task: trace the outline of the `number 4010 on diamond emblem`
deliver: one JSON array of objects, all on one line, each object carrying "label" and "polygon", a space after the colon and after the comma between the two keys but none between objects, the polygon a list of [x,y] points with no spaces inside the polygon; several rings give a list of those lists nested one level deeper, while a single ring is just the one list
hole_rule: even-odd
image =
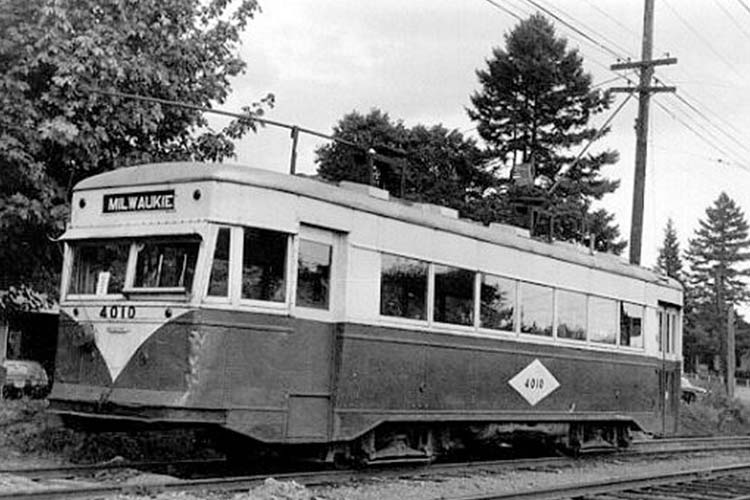
[{"label": "number 4010 on diamond emblem", "polygon": [[512,378],[509,383],[529,404],[533,406],[557,389],[560,385],[556,378],[552,374],[538,359],[536,359]]}]

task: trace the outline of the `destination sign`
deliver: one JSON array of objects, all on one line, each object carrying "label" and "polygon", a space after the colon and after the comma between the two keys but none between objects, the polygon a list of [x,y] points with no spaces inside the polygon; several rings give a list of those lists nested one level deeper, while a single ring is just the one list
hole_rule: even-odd
[{"label": "destination sign", "polygon": [[174,190],[163,190],[159,191],[138,192],[103,195],[103,212],[108,213],[131,212],[165,210],[173,210],[175,207],[175,194]]}]

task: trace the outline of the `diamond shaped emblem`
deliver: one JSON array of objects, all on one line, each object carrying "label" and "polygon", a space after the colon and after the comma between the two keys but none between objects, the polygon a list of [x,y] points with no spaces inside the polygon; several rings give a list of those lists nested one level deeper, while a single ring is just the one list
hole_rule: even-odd
[{"label": "diamond shaped emblem", "polygon": [[536,359],[518,373],[508,382],[531,406],[535,405],[558,388],[561,385],[548,369],[537,359]]}]

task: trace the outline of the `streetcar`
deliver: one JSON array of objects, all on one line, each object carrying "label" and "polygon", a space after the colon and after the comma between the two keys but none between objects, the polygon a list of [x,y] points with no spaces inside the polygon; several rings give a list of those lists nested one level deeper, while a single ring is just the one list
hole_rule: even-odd
[{"label": "streetcar", "polygon": [[61,317],[54,383],[49,399],[52,410],[66,418],[95,424],[191,425],[216,429],[237,441],[327,460],[427,460],[475,446],[504,446],[527,431],[574,452],[600,446],[625,447],[635,431],[667,436],[677,430],[681,369],[682,288],[676,280],[577,245],[533,239],[526,230],[500,224],[485,225],[459,218],[455,209],[395,199],[376,187],[347,182],[336,184],[244,166],[187,162],[151,164],[119,169],[85,179],[74,187],[70,224],[61,238],[65,248],[61,290]]}]

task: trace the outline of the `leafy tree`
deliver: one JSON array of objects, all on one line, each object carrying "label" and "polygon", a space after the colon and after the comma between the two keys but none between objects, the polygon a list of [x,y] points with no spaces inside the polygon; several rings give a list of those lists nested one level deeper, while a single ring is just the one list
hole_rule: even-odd
[{"label": "leafy tree", "polygon": [[412,200],[448,206],[466,213],[473,200],[478,199],[492,180],[485,172],[475,167],[481,154],[474,141],[466,138],[456,130],[449,130],[440,125],[432,126],[417,125],[409,129],[400,121],[393,121],[388,114],[374,108],[366,115],[354,111],[344,116],[333,129],[333,137],[363,146],[353,147],[338,141],[319,147],[316,151],[319,176],[334,181],[346,180],[368,184],[371,178],[371,170],[367,150],[377,153],[372,159],[374,183],[396,196]]},{"label": "leafy tree", "polygon": [[657,258],[656,267],[665,274],[681,282],[683,281],[683,265],[680,253],[679,242],[673,220],[669,217],[664,233],[664,240],[663,245],[659,250]]},{"label": "leafy tree", "polygon": [[710,365],[713,357],[718,354],[723,361],[726,348],[725,339],[726,312],[728,307],[736,307],[746,302],[750,297],[750,291],[744,280],[750,273],[744,265],[750,256],[749,228],[743,212],[727,194],[722,192],[713,205],[706,210],[706,218],[699,221],[699,227],[690,241],[686,256],[689,266],[685,335],[685,355],[701,358]]},{"label": "leafy tree", "polygon": [[[50,0],[6,0],[0,3],[0,152],[0,262],[4,262],[5,282],[30,282],[43,289],[55,290],[61,254],[48,237],[60,233],[68,212],[69,191],[74,183],[87,176],[138,162],[177,159],[218,160],[233,154],[233,140],[255,126],[248,120],[235,121],[221,131],[207,130],[205,117],[198,111],[103,95],[93,90],[115,91],[152,96],[207,107],[224,101],[230,89],[229,79],[243,71],[246,65],[237,56],[238,37],[258,9],[256,1],[196,0],[83,0],[76,2],[54,2]],[[274,104],[271,96],[244,109],[249,115],[261,113],[264,106]]]},{"label": "leafy tree", "polygon": [[[484,205],[485,216],[494,214],[496,220],[528,227],[531,222],[530,207],[534,206],[559,219],[556,237],[581,241],[586,239],[586,226],[595,227],[601,231],[596,243],[600,249],[619,253],[626,244],[618,240],[619,231],[605,212],[591,213],[593,200],[598,200],[618,187],[619,182],[607,180],[600,175],[600,167],[617,162],[618,154],[610,149],[597,154],[587,154],[575,160],[584,143],[600,138],[610,130],[606,128],[599,132],[588,124],[592,117],[610,107],[611,97],[592,87],[591,75],[583,71],[583,60],[576,49],[568,49],[566,39],[556,36],[553,25],[542,15],[536,14],[518,24],[505,38],[505,48],[495,48],[486,68],[476,72],[483,88],[471,96],[472,107],[468,111],[470,118],[477,123],[477,131],[487,144],[499,167],[519,169],[521,164],[531,165],[532,185],[523,185],[510,178],[498,180],[497,188]],[[548,189],[564,168],[569,169],[551,195]]]}]

